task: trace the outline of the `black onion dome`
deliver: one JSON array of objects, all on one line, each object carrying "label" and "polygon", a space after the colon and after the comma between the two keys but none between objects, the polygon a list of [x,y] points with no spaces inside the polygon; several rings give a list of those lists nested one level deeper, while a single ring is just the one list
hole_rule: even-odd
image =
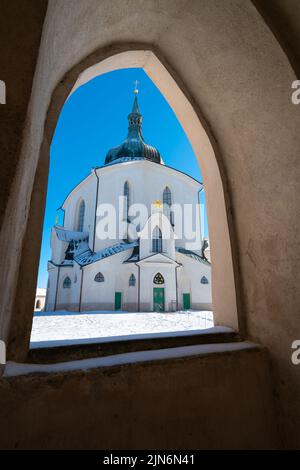
[{"label": "black onion dome", "polygon": [[124,159],[125,161],[132,160],[137,160],[144,159],[152,161],[156,163],[161,163],[161,157],[159,151],[155,148],[145,143],[142,134],[142,116],[139,110],[137,95],[137,90],[135,90],[135,97],[132,111],[128,116],[129,125],[128,126],[128,134],[126,140],[120,145],[108,151],[105,160],[105,165],[115,162],[120,159]]}]

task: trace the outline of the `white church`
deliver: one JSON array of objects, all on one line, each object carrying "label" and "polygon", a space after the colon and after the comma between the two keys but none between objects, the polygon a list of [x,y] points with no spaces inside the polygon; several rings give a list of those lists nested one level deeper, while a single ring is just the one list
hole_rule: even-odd
[{"label": "white church", "polygon": [[211,265],[205,255],[206,241],[201,238],[201,225],[199,205],[199,194],[203,184],[186,174],[164,164],[158,150],[144,142],[142,131],[142,117],[139,108],[136,88],[132,112],[128,116],[128,135],[124,142],[107,153],[104,166],[95,168],[67,196],[61,207],[64,214],[63,226],[54,225],[51,235],[51,259],[48,263],[48,283],[45,310],[94,311],[146,311],[211,310]]}]

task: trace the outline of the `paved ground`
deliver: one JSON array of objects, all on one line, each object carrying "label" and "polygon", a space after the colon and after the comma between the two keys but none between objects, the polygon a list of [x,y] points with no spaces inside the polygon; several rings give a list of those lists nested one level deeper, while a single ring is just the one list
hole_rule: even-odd
[{"label": "paved ground", "polygon": [[63,312],[36,312],[33,321],[33,327],[31,335],[31,343],[43,341],[70,340],[134,335],[137,334],[184,331],[191,330],[208,328],[213,327],[213,313],[208,311],[192,311],[167,313],[143,312],[136,313],[122,312],[90,312],[85,314],[73,312]]}]

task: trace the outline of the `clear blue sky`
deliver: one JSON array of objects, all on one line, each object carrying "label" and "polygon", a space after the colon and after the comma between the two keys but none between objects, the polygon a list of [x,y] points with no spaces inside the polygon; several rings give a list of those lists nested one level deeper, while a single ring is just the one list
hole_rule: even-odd
[{"label": "clear blue sky", "polygon": [[[106,153],[109,149],[120,144],[127,136],[127,115],[131,112],[134,96],[133,92],[135,79],[139,81],[139,103],[141,112],[143,116],[143,135],[146,142],[158,148],[166,165],[168,165],[185,172],[202,181],[201,173],[193,151],[190,144],[173,111],[159,91],[142,69],[126,69],[109,73],[96,78],[75,91],[65,103],[60,115],[51,146],[50,155],[50,168],[39,272],[38,287],[47,287],[47,261],[50,257],[50,237],[51,227],[55,224],[56,210],[62,203],[67,195],[77,183],[90,173],[91,168],[103,165]],[[204,233],[207,237],[207,224],[205,219]]]}]

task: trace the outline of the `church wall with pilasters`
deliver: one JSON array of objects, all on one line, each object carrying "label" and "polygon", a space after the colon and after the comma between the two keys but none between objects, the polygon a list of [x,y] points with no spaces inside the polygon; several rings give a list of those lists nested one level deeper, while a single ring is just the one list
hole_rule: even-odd
[{"label": "church wall with pilasters", "polygon": [[[140,275],[141,279],[140,280],[140,310],[145,312],[149,311],[153,311],[153,288],[164,288],[164,297],[165,311],[173,311],[176,304],[176,291],[175,268],[174,264],[168,265],[167,263],[151,264],[150,262],[148,266],[146,262],[141,266]],[[153,279],[157,273],[161,273],[164,279],[164,284],[154,284]]]},{"label": "church wall with pilasters", "polygon": [[[195,260],[187,256],[177,252],[176,257],[177,261],[182,264],[182,267],[178,269],[178,308],[179,310],[183,309],[183,293],[190,293],[190,305],[192,310],[212,310],[211,281],[211,266]],[[208,282],[207,284],[200,283],[204,276]]]},{"label": "church wall with pilasters", "polygon": [[[128,250],[121,253],[116,254],[92,264],[83,267],[84,273],[82,288],[82,295],[81,310],[115,310],[115,292],[121,292],[121,309],[136,311],[138,308],[138,268],[132,263],[124,263],[130,256],[132,250]],[[135,274],[136,282],[135,286],[129,286],[129,279],[131,274]],[[96,282],[95,277],[100,271],[104,277],[104,282]]]}]

